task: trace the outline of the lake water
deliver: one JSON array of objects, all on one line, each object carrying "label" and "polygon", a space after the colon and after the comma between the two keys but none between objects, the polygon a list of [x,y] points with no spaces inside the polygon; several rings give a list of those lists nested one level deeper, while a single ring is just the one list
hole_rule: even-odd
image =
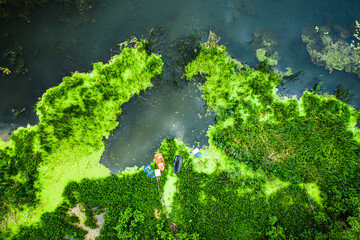
[{"label": "lake water", "polygon": [[[86,23],[79,23],[79,15],[75,10],[68,15],[68,23],[60,23],[57,17],[63,14],[63,6],[59,3],[48,3],[32,12],[30,22],[24,22],[16,18],[16,12],[10,22],[1,24],[0,42],[2,53],[18,42],[22,48],[22,57],[29,74],[4,76],[0,80],[0,132],[2,136],[19,126],[38,123],[33,110],[38,98],[50,87],[58,85],[63,77],[75,71],[88,72],[91,68],[93,63],[99,61],[108,61],[111,56],[116,54],[117,44],[134,36],[147,38],[150,29],[164,29],[154,51],[164,55],[165,66],[163,75],[157,84],[154,79],[154,88],[142,93],[123,106],[123,115],[119,117],[119,126],[106,143],[106,151],[100,161],[114,172],[122,170],[125,166],[140,165],[150,162],[162,139],[171,136],[179,136],[190,146],[204,145],[208,142],[204,132],[213,123],[213,115],[205,115],[206,108],[199,92],[193,83],[187,84],[181,78],[181,70],[174,72],[172,55],[178,53],[168,48],[179,39],[184,39],[188,34],[192,34],[206,41],[206,33],[212,30],[222,38],[220,43],[226,45],[230,54],[236,59],[253,65],[257,63],[254,52],[248,42],[252,40],[254,32],[272,31],[278,43],[274,48],[281,57],[278,68],[283,71],[289,66],[294,72],[303,71],[297,81],[289,82],[279,88],[279,93],[288,96],[297,95],[299,98],[304,90],[312,88],[315,83],[322,81],[325,91],[332,93],[336,86],[341,83],[355,94],[352,102],[353,106],[360,106],[360,80],[356,75],[335,71],[331,75],[324,68],[313,65],[301,39],[301,32],[306,26],[323,25],[340,25],[349,30],[353,30],[354,20],[359,19],[360,1],[323,0],[303,1],[270,0],[212,1],[199,0],[167,1],[162,0],[146,1],[100,1],[96,1],[89,14],[90,21]],[[15,116],[13,111],[25,109],[25,113]],[[0,61],[0,66],[5,66],[9,63],[3,57]]]}]

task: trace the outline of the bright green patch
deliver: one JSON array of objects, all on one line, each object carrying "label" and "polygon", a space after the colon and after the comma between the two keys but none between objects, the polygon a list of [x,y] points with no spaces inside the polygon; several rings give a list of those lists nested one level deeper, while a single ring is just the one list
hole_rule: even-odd
[{"label": "bright green patch", "polygon": [[268,57],[266,55],[266,49],[261,48],[256,50],[256,56],[260,62],[267,61],[268,61],[268,64],[274,66],[272,65],[277,65],[278,63],[276,59],[271,57],[272,56]]},{"label": "bright green patch", "polygon": [[315,183],[309,183],[305,184],[299,184],[306,189],[307,193],[312,199],[316,201],[318,205],[322,206],[323,199],[322,199],[320,195],[321,193],[319,186]]},{"label": "bright green patch", "polygon": [[200,149],[200,151],[202,155],[201,156],[197,158],[193,157],[193,165],[197,172],[201,172],[209,174],[213,173],[216,170],[223,170],[226,168],[227,162],[227,158],[224,152],[213,145],[211,145],[204,148]]},{"label": "bright green patch", "polygon": [[140,169],[140,171],[144,169],[144,166],[140,168],[136,166],[132,167],[126,167],[125,170],[120,173],[119,176],[124,176],[126,175],[138,173],[139,171]]},{"label": "bright green patch", "polygon": [[[72,181],[78,181],[84,178],[92,178],[105,177],[110,175],[110,170],[101,164],[99,163],[103,150],[91,153],[88,148],[83,149],[79,146],[68,146],[62,145],[59,150],[55,152],[51,155],[52,157],[47,163],[39,167],[40,176],[39,179],[39,183],[43,189],[40,194],[41,204],[42,211],[47,212],[53,211],[62,200],[62,194],[63,190],[68,183]],[[66,159],[66,161],[61,161],[61,159]]]},{"label": "bright green patch", "polygon": [[7,187],[0,197],[0,220],[5,223],[0,226],[2,230],[7,226],[14,229],[25,223],[32,223],[39,220],[42,213],[55,210],[63,200],[62,195],[65,186],[72,181],[79,181],[84,178],[95,178],[108,176],[110,171],[98,163],[104,149],[103,138],[107,138],[112,130],[118,125],[116,118],[121,112],[121,105],[129,100],[131,96],[151,86],[151,77],[161,73],[162,62],[159,56],[146,54],[146,41],[141,40],[140,42],[134,42],[135,48],[122,48],[121,54],[112,57],[108,64],[95,63],[93,71],[89,73],[80,73],[76,72],[71,76],[63,78],[63,82],[58,86],[48,89],[40,99],[35,109],[40,121],[38,126],[17,129],[8,143],[1,143],[0,150],[0,178],[5,180],[1,184]]},{"label": "bright green patch", "polygon": [[266,182],[265,186],[263,187],[265,188],[264,191],[266,195],[270,195],[275,193],[281,189],[284,188],[288,187],[291,183],[287,181],[288,182],[281,181],[280,179],[276,178],[275,180]]},{"label": "bright green patch", "polygon": [[163,197],[164,199],[166,212],[169,214],[171,213],[171,207],[173,200],[174,195],[176,191],[176,184],[177,178],[173,172],[170,172],[167,176],[167,180],[164,186],[163,192],[164,196]]}]

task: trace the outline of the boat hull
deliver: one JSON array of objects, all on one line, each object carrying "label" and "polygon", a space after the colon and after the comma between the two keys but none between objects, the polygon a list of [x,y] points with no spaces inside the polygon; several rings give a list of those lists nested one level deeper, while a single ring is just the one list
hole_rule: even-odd
[{"label": "boat hull", "polygon": [[173,170],[176,175],[181,169],[183,161],[183,158],[179,156],[176,156],[174,161]]},{"label": "boat hull", "polygon": [[163,157],[161,153],[157,153],[159,154],[155,154],[155,160],[158,167],[161,171],[164,171],[165,167],[165,162]]}]

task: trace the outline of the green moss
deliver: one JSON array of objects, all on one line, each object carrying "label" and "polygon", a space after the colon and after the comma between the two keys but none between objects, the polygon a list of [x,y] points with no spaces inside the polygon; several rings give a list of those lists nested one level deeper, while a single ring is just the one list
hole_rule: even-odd
[{"label": "green moss", "polygon": [[57,151],[52,153],[51,158],[46,164],[42,164],[39,168],[40,177],[39,178],[39,183],[42,187],[42,190],[39,194],[42,205],[42,211],[53,211],[62,200],[62,194],[63,190],[68,183],[72,181],[78,181],[83,178],[91,178],[104,177],[109,175],[111,171],[99,163],[103,150],[95,151],[91,154],[91,149],[78,146],[74,147],[63,144]]},{"label": "green moss", "polygon": [[226,156],[223,151],[219,150],[215,146],[211,145],[208,147],[200,149],[200,151],[202,155],[201,156],[197,158],[193,157],[193,166],[196,171],[199,172],[210,174],[214,172],[216,170],[224,170],[226,167]]}]

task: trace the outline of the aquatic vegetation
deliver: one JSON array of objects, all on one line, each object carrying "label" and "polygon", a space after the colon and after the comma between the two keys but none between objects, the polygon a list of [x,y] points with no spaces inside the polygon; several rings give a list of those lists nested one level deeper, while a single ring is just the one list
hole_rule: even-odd
[{"label": "aquatic vegetation", "polygon": [[39,125],[16,130],[8,143],[1,142],[0,151],[2,155],[0,165],[1,187],[7,190],[1,192],[0,218],[3,230],[7,224],[11,227],[37,220],[43,212],[54,210],[62,200],[61,194],[69,181],[76,181],[86,177],[92,178],[109,175],[109,170],[98,162],[104,149],[103,138],[107,138],[109,134],[117,125],[116,116],[121,113],[121,105],[129,100],[131,96],[151,86],[150,78],[161,73],[162,61],[158,55],[148,55],[145,50],[146,41],[139,41],[134,48],[128,47],[122,49],[121,54],[114,56],[107,64],[95,63],[93,71],[87,74],[75,72],[71,77],[65,77],[59,86],[50,89],[38,100],[36,112],[39,117]]},{"label": "aquatic vegetation", "polygon": [[0,6],[0,20],[4,22],[5,22],[9,21],[12,17],[13,13],[18,13],[18,17],[23,20],[25,21],[29,21],[31,13],[36,7],[41,6],[47,2],[47,0],[19,0],[15,1],[11,0],[2,0]]},{"label": "aquatic vegetation", "polygon": [[267,55],[266,57],[266,49],[260,48],[256,50],[256,56],[260,62],[267,61],[268,64],[272,66],[275,65],[277,65],[278,61],[277,59],[278,57],[278,53],[276,52],[272,55],[268,57]]},{"label": "aquatic vegetation", "polygon": [[248,15],[255,16],[259,16],[260,14],[254,7],[251,2],[252,1],[243,0],[239,2],[239,1],[232,0],[228,0],[226,3],[226,7],[231,10],[234,17],[237,18],[241,17],[241,15]]},{"label": "aquatic vegetation", "polygon": [[[41,164],[32,163],[32,171],[38,171],[43,194],[48,189],[56,187],[64,191],[50,207],[46,208],[36,224],[23,226],[11,239],[59,239],[65,236],[82,239],[86,233],[75,225],[78,219],[70,218],[67,212],[78,204],[83,206],[89,226],[94,225],[92,208],[106,209],[105,221],[97,239],[137,238],[142,239],[349,239],[359,237],[359,198],[360,190],[358,161],[360,156],[360,131],[355,126],[359,115],[358,111],[333,96],[318,94],[306,91],[300,99],[279,97],[276,87],[282,78],[265,62],[253,69],[231,58],[226,51],[226,47],[217,45],[220,39],[212,32],[207,42],[201,45],[194,60],[186,66],[186,79],[193,80],[196,75],[203,75],[206,80],[201,86],[204,98],[216,113],[216,124],[208,129],[209,146],[200,150],[202,155],[197,158],[190,154],[191,150],[179,139],[166,138],[158,150],[164,156],[166,166],[158,182],[136,167],[115,175],[95,174],[99,167],[89,154],[100,154],[103,150],[102,138],[107,137],[110,130],[116,127],[116,114],[121,112],[120,106],[132,96],[121,91],[125,87],[136,93],[139,89],[148,87],[151,76],[161,73],[162,63],[158,56],[146,54],[144,45],[140,43],[137,49],[126,48],[107,65],[96,63],[92,72],[87,74],[75,73],[58,86],[47,91],[36,106],[40,121],[40,125],[17,130],[9,143],[0,142],[5,158],[11,160],[12,149],[20,140],[17,136],[27,139],[27,155],[17,159],[24,161],[37,152],[41,153]],[[82,164],[93,162],[94,175],[80,172],[79,176],[66,175],[60,168],[67,162],[63,159],[69,159],[69,166],[79,170],[88,166]],[[13,179],[21,173],[20,180],[25,178],[30,170],[23,169],[16,161],[3,163],[5,171],[13,170]],[[183,168],[175,176],[172,167],[176,155],[183,157]],[[53,169],[64,174],[54,177],[46,176],[47,170],[51,173]],[[60,176],[65,176],[65,181],[57,185]],[[133,81],[145,75],[143,81]],[[25,154],[22,148],[17,152]]]},{"label": "aquatic vegetation", "polygon": [[345,88],[343,84],[340,84],[335,88],[334,93],[334,94],[338,100],[340,100],[348,104],[350,104],[352,100],[352,98],[356,95],[352,93],[351,92],[349,88]]},{"label": "aquatic vegetation", "polygon": [[356,43],[355,40],[352,40],[351,44],[349,45],[355,49],[353,50],[360,50],[360,23],[357,21],[355,21],[355,33],[353,35],[356,40]]},{"label": "aquatic vegetation", "polygon": [[64,11],[65,15],[71,13],[71,11],[75,8],[76,8],[79,14],[80,20],[80,22],[85,23],[89,21],[89,13],[91,10],[94,4],[94,0],[78,0],[74,1],[64,0],[57,0],[55,1],[60,2],[64,4]]},{"label": "aquatic vegetation", "polygon": [[[358,112],[346,104],[339,101],[333,96],[319,96],[305,91],[300,100],[283,98],[276,95],[276,86],[279,82],[280,76],[266,68],[252,69],[230,58],[223,46],[214,46],[212,49],[203,47],[196,60],[186,66],[187,78],[191,80],[197,74],[204,74],[207,80],[202,86],[207,103],[217,111],[217,123],[208,133],[211,143],[224,150],[230,160],[245,164],[255,170],[264,172],[266,177],[258,183],[259,187],[247,193],[251,201],[245,203],[239,198],[234,198],[235,192],[229,187],[230,194],[216,190],[221,186],[213,181],[210,185],[212,190],[205,194],[213,194],[214,202],[227,203],[227,208],[217,204],[207,210],[213,214],[214,210],[221,212],[226,218],[220,216],[214,217],[203,211],[204,206],[196,203],[197,207],[192,207],[192,211],[197,212],[197,219],[191,223],[192,228],[198,230],[201,236],[212,237],[201,229],[213,229],[210,234],[217,234],[218,237],[233,236],[250,239],[268,236],[274,227],[287,237],[312,238],[323,236],[341,236],[346,229],[336,223],[348,224],[348,219],[356,214],[360,187],[356,179],[360,177],[356,165],[359,158],[359,130],[355,128]],[[276,177],[291,184],[271,195],[272,209],[268,211],[261,191],[264,181],[269,178]],[[264,217],[254,219],[250,216],[244,216],[243,209],[256,215],[258,206],[262,209],[261,213]],[[230,184],[230,179],[226,178],[219,172],[218,177],[222,185]],[[276,224],[272,226],[264,218],[276,216]],[[194,215],[189,213],[182,218],[184,223],[190,219],[194,219]],[[302,187],[301,183],[318,185],[318,191],[311,187]],[[212,224],[207,224],[199,219],[211,219]],[[230,231],[232,222],[240,223]],[[217,228],[217,226],[230,226],[227,230]],[[279,198],[288,199],[284,206]],[[305,195],[314,195],[311,201]],[[237,204],[241,205],[242,209],[236,209]],[[199,181],[204,181],[202,177],[198,176]],[[242,70],[234,72],[236,67]],[[186,202],[191,197],[186,195]],[[249,205],[256,203],[257,207]],[[319,202],[319,195],[323,200]],[[238,226],[247,226],[245,229]]]},{"label": "aquatic vegetation", "polygon": [[2,71],[4,75],[8,75],[12,72],[7,68],[5,67],[1,67],[0,65],[0,71]]},{"label": "aquatic vegetation", "polygon": [[316,28],[305,29],[302,34],[302,41],[306,44],[306,48],[310,55],[311,59],[314,64],[318,66],[322,66],[329,70],[331,74],[333,70],[344,71],[357,74],[360,78],[360,51],[354,47],[353,43],[349,44],[347,40],[346,35],[338,31],[330,29],[329,27],[319,26],[314,27]]},{"label": "aquatic vegetation", "polygon": [[[48,0],[15,0],[17,1],[9,0],[2,0],[0,3],[0,21],[7,22],[11,20],[13,16],[13,13],[17,13],[19,18],[24,21],[29,22],[31,19],[31,15],[34,10],[39,7],[42,7],[47,4]],[[80,17],[80,21],[83,23],[89,21],[89,14],[94,4],[94,0],[79,0],[75,1],[61,0],[55,0],[64,4],[64,15],[60,16],[61,20],[64,22],[68,22],[66,15],[70,13],[75,7],[78,12]]]},{"label": "aquatic vegetation", "polygon": [[277,61],[281,59],[277,51],[274,50],[275,46],[279,44],[273,32],[269,31],[270,30],[262,31],[256,30],[258,31],[254,31],[253,36],[253,40],[247,43],[252,47],[252,49],[255,51],[257,59],[261,62],[266,60],[268,64],[272,66],[277,65]]},{"label": "aquatic vegetation", "polygon": [[251,40],[248,44],[254,49],[264,48],[269,51],[272,50],[273,50],[274,47],[278,45],[278,42],[275,35],[272,31],[268,30],[257,30],[253,32],[253,40]]},{"label": "aquatic vegetation", "polygon": [[[27,72],[29,71],[25,66],[25,61],[22,56],[23,54],[23,46],[18,42],[16,42],[12,45],[14,46],[10,49],[6,49],[3,55],[4,58],[6,58],[10,66],[13,70],[13,71],[16,75],[29,73]],[[6,70],[9,74],[10,69]]]}]

